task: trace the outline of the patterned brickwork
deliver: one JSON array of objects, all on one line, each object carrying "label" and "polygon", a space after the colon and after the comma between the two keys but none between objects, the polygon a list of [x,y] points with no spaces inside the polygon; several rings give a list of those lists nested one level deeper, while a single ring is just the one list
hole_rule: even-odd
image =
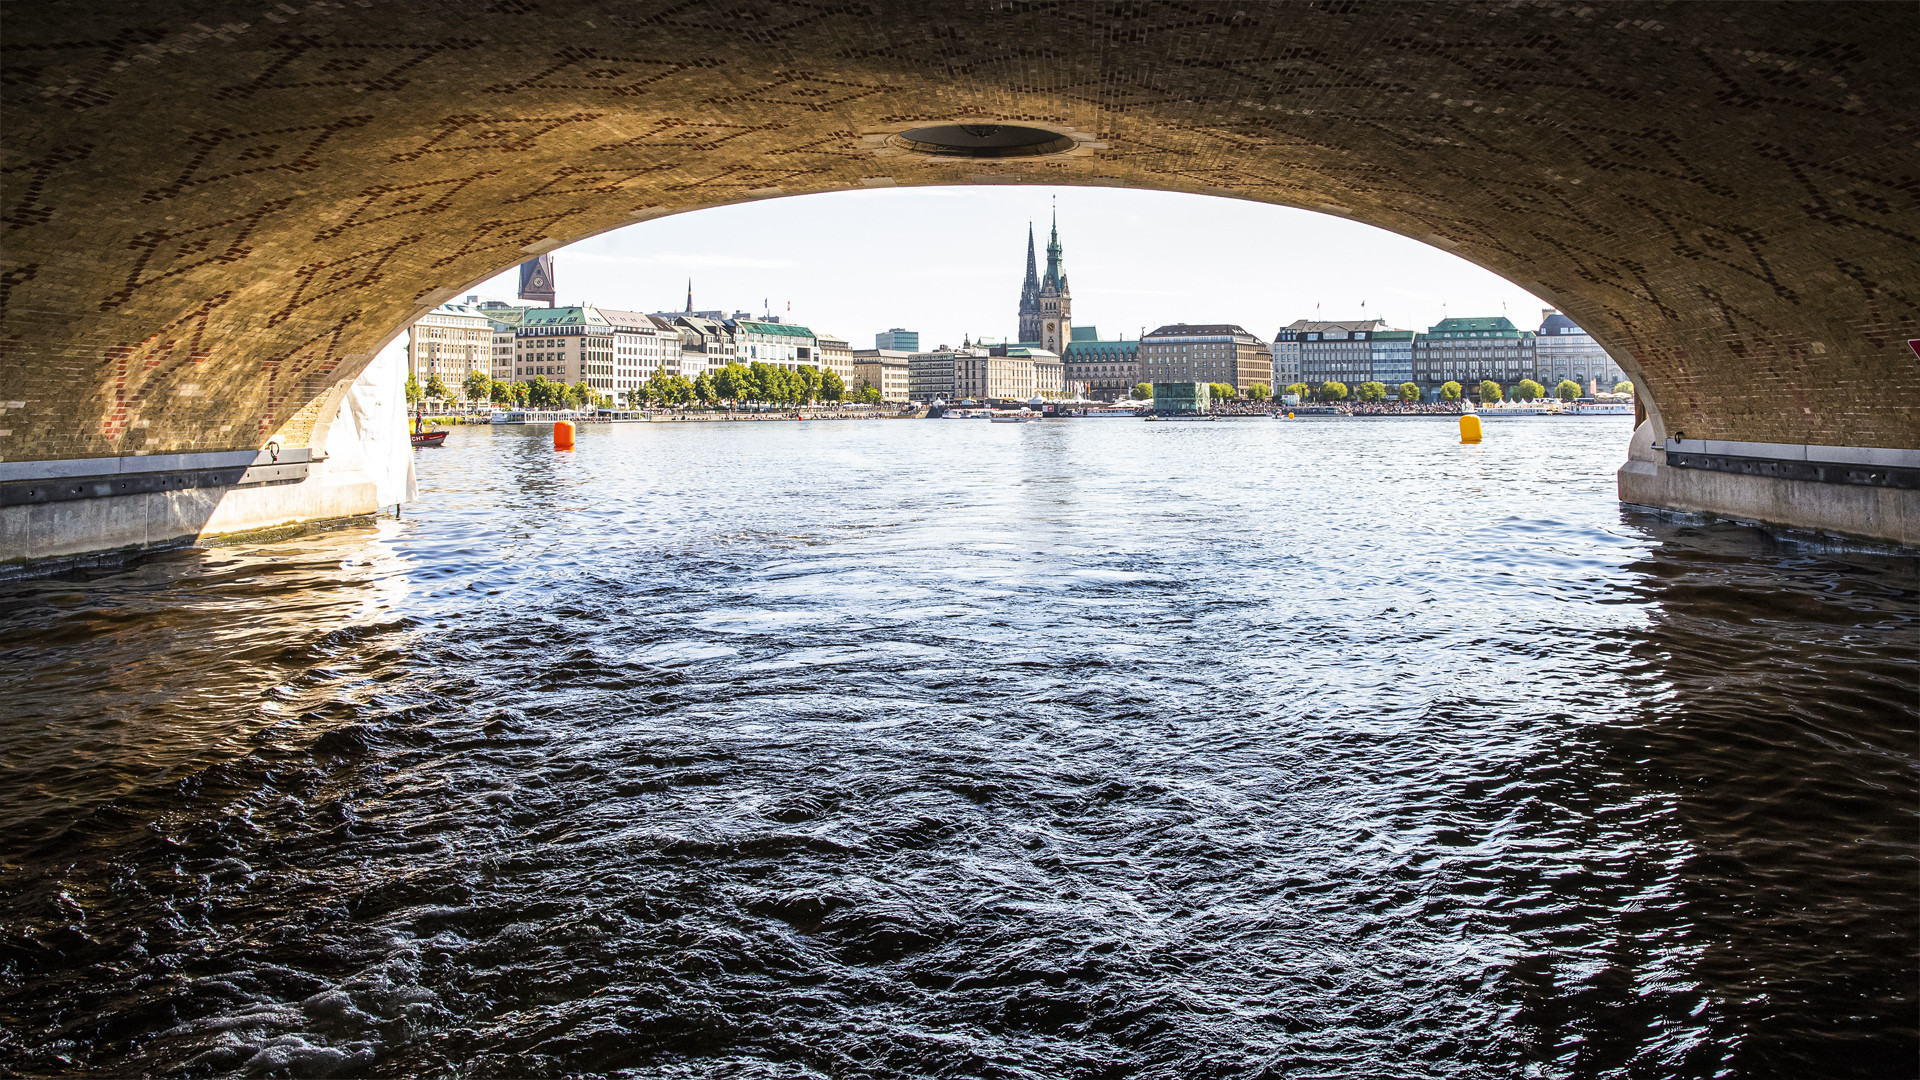
[{"label": "patterned brickwork", "polygon": [[[886,184],[1076,183],[1218,194],[1338,213],[1433,243],[1503,274],[1571,313],[1648,386],[1666,428],[1699,438],[1920,448],[1920,369],[1903,343],[1920,335],[1920,108],[1911,61],[1920,31],[1915,5],[1377,4],[901,2],[418,0],[408,4],[73,1],[9,20],[3,40],[5,139],[0,145],[0,396],[0,459],[32,459],[302,444],[332,389],[425,308],[541,250],[635,221],[734,201]],[[1080,148],[1060,157],[985,162],[920,157],[886,142],[906,126],[984,117],[1074,132]]]}]

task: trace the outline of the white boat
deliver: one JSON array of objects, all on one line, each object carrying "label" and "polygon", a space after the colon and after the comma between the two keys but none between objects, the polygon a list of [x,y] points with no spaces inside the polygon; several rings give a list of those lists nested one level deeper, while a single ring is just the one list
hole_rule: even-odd
[{"label": "white boat", "polygon": [[1567,414],[1574,415],[1633,415],[1634,409],[1631,402],[1577,402],[1568,407]]},{"label": "white boat", "polygon": [[1041,415],[1027,408],[1023,408],[1015,412],[1009,412],[995,411],[989,418],[992,423],[1023,423],[1041,420]]}]

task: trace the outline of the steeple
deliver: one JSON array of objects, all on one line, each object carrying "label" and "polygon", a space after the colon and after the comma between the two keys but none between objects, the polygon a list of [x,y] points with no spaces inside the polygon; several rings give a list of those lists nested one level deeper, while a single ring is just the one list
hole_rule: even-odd
[{"label": "steeple", "polygon": [[1062,249],[1058,238],[1057,217],[1057,207],[1054,212],[1050,240],[1047,250],[1048,254],[1046,275],[1042,283],[1043,287],[1051,286],[1055,291],[1065,291],[1065,280],[1061,270]]},{"label": "steeple", "polygon": [[1021,298],[1021,311],[1025,314],[1030,308],[1037,309],[1037,300],[1040,289],[1040,283],[1037,267],[1034,236],[1031,222],[1029,222],[1029,239],[1025,279],[1023,283]]},{"label": "steeple", "polygon": [[693,310],[693,299],[691,283],[691,278],[688,279],[686,306],[685,311],[690,314]]}]

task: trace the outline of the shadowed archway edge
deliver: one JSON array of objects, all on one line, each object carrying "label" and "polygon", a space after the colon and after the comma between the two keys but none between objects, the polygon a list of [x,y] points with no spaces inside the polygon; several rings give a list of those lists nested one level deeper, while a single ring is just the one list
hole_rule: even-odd
[{"label": "shadowed archway edge", "polygon": [[[1920,448],[1920,371],[1904,342],[1920,335],[1920,199],[1909,48],[1920,36],[1912,5],[1670,5],[603,3],[545,0],[394,5],[58,4],[7,27],[0,314],[0,459],[22,461],[305,445],[348,379],[422,310],[538,251],[641,220],[740,201],[893,184],[1094,184],[1213,194],[1340,214],[1446,248],[1554,302],[1602,340],[1642,386],[1666,431],[1731,441]],[[1034,124],[1077,136],[1069,155],[988,162],[921,157],[888,143],[900,129],[965,118]]]}]

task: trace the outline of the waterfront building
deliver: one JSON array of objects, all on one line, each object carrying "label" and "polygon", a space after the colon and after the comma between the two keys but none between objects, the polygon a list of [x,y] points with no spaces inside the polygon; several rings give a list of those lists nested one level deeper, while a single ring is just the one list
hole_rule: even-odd
[{"label": "waterfront building", "polygon": [[1060,357],[1048,350],[1022,345],[993,345],[983,350],[978,348],[956,351],[953,362],[953,400],[1028,401],[1034,396],[1061,397],[1065,388],[1065,366]]},{"label": "waterfront building", "polygon": [[943,344],[934,350],[909,353],[909,400],[923,403],[955,401],[954,377],[956,349]]},{"label": "waterfront building", "polygon": [[1209,382],[1179,382],[1153,382],[1152,387],[1153,410],[1156,415],[1188,415],[1204,413],[1211,407],[1211,386]]},{"label": "waterfront building", "polygon": [[1096,326],[1072,327],[1072,337],[1062,358],[1067,385],[1084,384],[1085,395],[1103,401],[1116,401],[1128,397],[1132,387],[1142,380],[1140,369],[1139,341],[1101,340]]},{"label": "waterfront building", "polygon": [[478,296],[468,296],[465,303],[446,303],[434,308],[408,328],[407,369],[423,391],[436,374],[448,389],[451,398],[464,398],[462,384],[471,372],[479,371],[492,376],[494,335],[490,320],[476,307]]},{"label": "waterfront building", "polygon": [[731,321],[733,355],[741,364],[766,363],[791,370],[803,366],[819,366],[817,338],[809,328],[772,319],[763,320],[737,319]]},{"label": "waterfront building", "polygon": [[1276,336],[1271,345],[1273,382],[1272,387],[1276,390],[1300,381],[1299,340],[1299,330],[1307,320],[1300,320],[1288,327],[1283,327],[1276,331]]},{"label": "waterfront building", "polygon": [[629,392],[638,388],[658,372],[677,373],[681,340],[678,330],[664,320],[639,312],[599,308],[600,312],[614,328],[614,344],[617,390],[618,397],[624,401]]},{"label": "waterfront building", "polygon": [[1033,392],[1041,396],[1057,398],[1066,396],[1067,384],[1064,360],[1058,353],[1045,349],[1028,348],[1009,352],[1024,352],[1033,366]]},{"label": "waterfront building", "polygon": [[1518,328],[1505,317],[1446,318],[1414,338],[1414,382],[1431,398],[1436,397],[1440,387],[1450,381],[1459,383],[1464,390],[1473,390],[1481,380],[1492,380],[1504,388],[1537,374],[1535,334]]},{"label": "waterfront building", "polygon": [[853,354],[848,342],[830,334],[816,334],[817,362],[822,371],[832,371],[840,378],[845,386],[850,389],[855,386],[857,376],[855,371]]},{"label": "waterfront building", "polygon": [[1243,393],[1255,383],[1270,383],[1273,367],[1271,346],[1235,324],[1177,324],[1164,325],[1144,336],[1138,346],[1142,380],[1153,382],[1201,381],[1227,383]]},{"label": "waterfront building", "polygon": [[1037,272],[1033,234],[1030,222],[1026,273],[1021,296],[1018,325],[1018,341],[1035,346],[1061,357],[1071,337],[1071,296],[1067,277],[1062,268],[1062,248],[1059,242],[1056,213],[1047,250],[1047,266],[1044,276]]},{"label": "waterfront building", "polygon": [[488,320],[491,337],[491,376],[495,381],[512,382],[515,351],[515,331],[529,311],[542,309],[511,305],[496,299],[475,303],[476,297],[468,296],[469,306]]},{"label": "waterfront building", "polygon": [[1415,331],[1383,328],[1369,333],[1371,349],[1371,379],[1386,384],[1390,394],[1396,393],[1399,386],[1413,380],[1413,350]]},{"label": "waterfront building", "polygon": [[567,384],[583,383],[608,397],[617,394],[612,324],[595,309],[585,306],[529,309],[515,333],[514,381],[528,381],[536,376]]},{"label": "waterfront building", "polygon": [[733,326],[729,320],[710,318],[707,313],[684,314],[672,316],[671,321],[681,339],[678,374],[692,381],[708,371],[722,368],[739,357]]},{"label": "waterfront building", "polygon": [[1279,388],[1301,381],[1314,388],[1327,381],[1337,381],[1350,386],[1373,379],[1373,334],[1388,329],[1383,319],[1344,320],[1306,320],[1302,319],[1280,329],[1273,347],[1276,368],[1285,367],[1284,375],[1276,370]]},{"label": "waterfront building", "polygon": [[850,388],[857,392],[862,386],[873,386],[880,391],[882,401],[889,403],[905,403],[910,401],[910,354],[896,350],[875,350],[856,350],[853,355],[856,380]]},{"label": "waterfront building", "polygon": [[920,351],[919,333],[895,327],[875,335],[875,346],[877,350],[899,351],[911,353]]},{"label": "waterfront building", "polygon": [[1572,320],[1552,309],[1545,309],[1535,339],[1537,380],[1550,391],[1564,378],[1579,384],[1584,392],[1595,389],[1606,393],[1627,377],[1605,349]]}]

